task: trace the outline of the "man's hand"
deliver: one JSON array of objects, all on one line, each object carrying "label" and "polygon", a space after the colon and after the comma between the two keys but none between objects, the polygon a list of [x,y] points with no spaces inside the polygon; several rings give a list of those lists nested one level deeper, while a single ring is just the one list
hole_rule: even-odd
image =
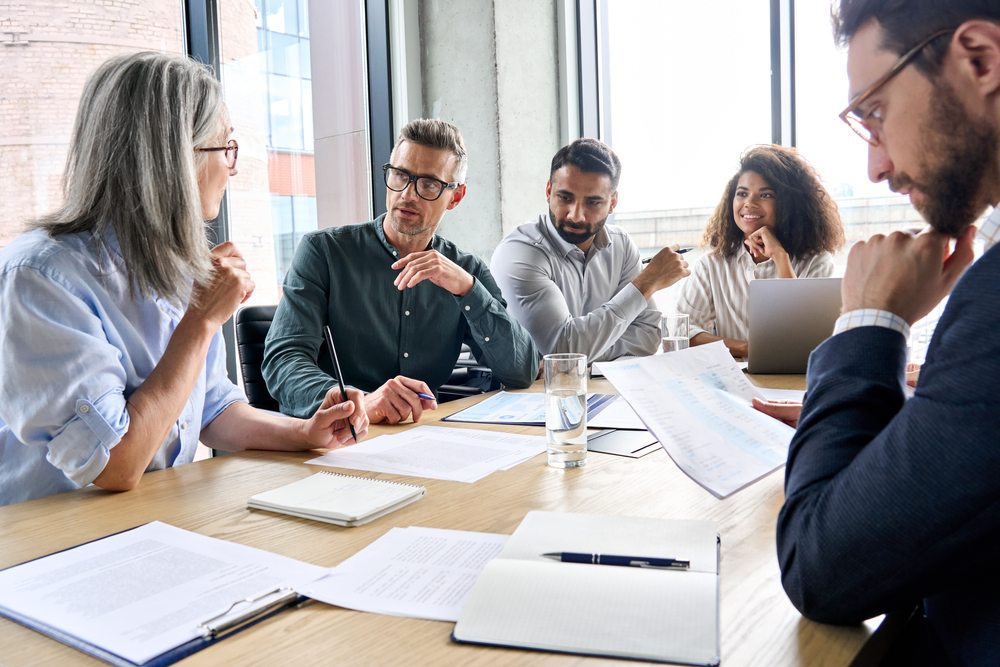
[{"label": "man's hand", "polygon": [[246,263],[241,253],[232,242],[224,242],[211,250],[213,270],[208,284],[196,283],[193,288],[191,303],[187,312],[205,320],[212,329],[217,329],[232,316],[236,309],[252,295],[255,285],[246,269]]},{"label": "man's hand", "polygon": [[670,286],[682,278],[690,275],[688,264],[677,251],[680,247],[676,244],[661,249],[649,262],[646,267],[632,282],[648,301],[655,292]]},{"label": "man's hand", "polygon": [[917,363],[908,363],[906,369],[906,385],[916,388],[921,368],[921,364]]},{"label": "man's hand", "polygon": [[435,250],[427,250],[410,254],[392,264],[391,269],[402,269],[393,284],[400,290],[413,287],[424,280],[429,280],[434,284],[447,290],[456,296],[463,297],[474,287],[474,278],[462,268]]},{"label": "man's hand", "polygon": [[337,386],[328,391],[322,403],[311,418],[302,422],[303,439],[314,448],[334,449],[354,442],[347,420],[354,425],[358,440],[362,440],[368,433],[369,419],[365,409],[367,403],[363,392],[352,388],[347,390],[347,400],[344,401]]},{"label": "man's hand", "polygon": [[765,414],[781,421],[794,428],[798,426],[797,425],[802,406],[802,403],[796,401],[784,400],[765,401],[755,397],[751,400],[754,408]]},{"label": "man's hand", "polygon": [[878,235],[852,246],[842,284],[843,312],[867,308],[888,311],[902,318],[911,325],[926,315],[948,294],[965,269],[974,260],[973,241],[977,229],[972,225],[956,240],[954,250],[949,252],[950,237],[934,231],[926,231],[916,235],[897,231],[888,236]]},{"label": "man's hand", "polygon": [[437,409],[437,401],[423,399],[418,396],[417,392],[432,395],[431,390],[424,382],[402,376],[398,376],[391,379],[366,397],[365,407],[368,418],[373,424],[385,421],[391,424],[396,424],[406,420],[412,413],[414,422],[418,422],[424,409]]}]

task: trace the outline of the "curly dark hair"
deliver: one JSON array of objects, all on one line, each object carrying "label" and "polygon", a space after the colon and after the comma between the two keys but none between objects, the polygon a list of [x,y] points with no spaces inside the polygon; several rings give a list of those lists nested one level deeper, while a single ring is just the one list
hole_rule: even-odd
[{"label": "curly dark hair", "polygon": [[733,202],[739,178],[746,172],[753,172],[761,176],[774,190],[777,221],[772,231],[791,258],[798,259],[827,251],[834,253],[845,244],[845,235],[837,205],[823,186],[815,170],[793,149],[775,145],[759,145],[747,149],[741,156],[739,170],[729,181],[705,231],[703,242],[711,251],[729,258],[736,256],[744,247],[744,234],[735,223]]}]

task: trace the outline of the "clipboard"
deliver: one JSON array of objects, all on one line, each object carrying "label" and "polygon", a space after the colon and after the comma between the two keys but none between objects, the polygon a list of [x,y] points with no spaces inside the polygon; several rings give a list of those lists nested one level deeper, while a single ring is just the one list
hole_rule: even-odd
[{"label": "clipboard", "polygon": [[[9,600],[11,585],[0,585],[0,615],[110,664],[122,667],[158,667],[170,665],[290,608],[297,608],[312,601],[289,586],[279,586],[265,592],[234,600],[223,610],[193,624],[194,638],[180,642],[144,660],[136,660],[111,646],[99,644],[87,638],[85,633],[78,633],[67,629],[66,625],[52,620],[53,614],[47,616],[36,613],[23,613]],[[81,549],[85,556],[87,548],[101,543],[110,544],[114,539],[150,526],[164,526],[174,531],[181,530],[165,524],[152,522],[87,542],[0,570],[0,582],[6,583],[13,571]],[[198,540],[210,540],[226,544],[230,550],[261,551],[198,535]],[[267,560],[294,560],[267,553]],[[299,563],[310,572],[313,567],[319,572],[326,569]],[[158,620],[138,618],[137,623]]]}]

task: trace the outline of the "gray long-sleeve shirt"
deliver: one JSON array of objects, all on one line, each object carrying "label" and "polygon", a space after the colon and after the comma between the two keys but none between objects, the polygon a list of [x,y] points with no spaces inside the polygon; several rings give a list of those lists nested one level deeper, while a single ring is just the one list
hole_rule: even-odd
[{"label": "gray long-sleeve shirt", "polygon": [[426,280],[401,292],[393,283],[399,272],[390,268],[400,254],[386,239],[380,218],[369,223],[322,229],[304,236],[285,279],[282,298],[267,336],[262,370],[267,386],[286,414],[306,418],[313,413],[328,390],[337,384],[327,352],[320,355],[323,324],[331,326],[345,383],[370,393],[397,374],[424,381],[435,392],[449,378],[464,342],[470,345],[477,360],[489,366],[504,385],[519,388],[528,387],[538,374],[538,355],[531,337],[508,312],[499,290],[483,260],[459,250],[453,243],[435,235],[429,245],[473,276],[476,282],[468,294],[460,298]]},{"label": "gray long-sleeve shirt", "polygon": [[542,354],[571,352],[587,354],[589,361],[611,360],[626,355],[645,356],[655,352],[660,342],[659,312],[651,298],[648,302],[631,282],[641,270],[640,253],[625,230],[614,226],[603,228],[596,236],[586,255],[578,248],[559,237],[548,216],[543,214],[535,221],[520,226],[500,243],[492,256],[491,269],[512,313],[528,329]]}]

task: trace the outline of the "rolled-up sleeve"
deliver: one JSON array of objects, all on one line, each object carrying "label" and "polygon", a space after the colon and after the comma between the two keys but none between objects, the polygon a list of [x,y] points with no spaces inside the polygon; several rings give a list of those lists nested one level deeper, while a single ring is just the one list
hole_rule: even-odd
[{"label": "rolled-up sleeve", "polygon": [[206,389],[201,428],[203,429],[217,417],[230,405],[235,402],[248,402],[244,392],[229,380],[224,340],[220,329],[213,337],[206,360]]},{"label": "rolled-up sleeve", "polygon": [[49,275],[31,266],[21,266],[8,270],[0,278],[0,417],[24,445],[48,447],[47,460],[77,486],[88,485],[102,472],[109,459],[109,452],[128,430],[129,420],[124,393],[127,375],[120,350],[110,343],[98,313],[100,305],[56,275]]}]

